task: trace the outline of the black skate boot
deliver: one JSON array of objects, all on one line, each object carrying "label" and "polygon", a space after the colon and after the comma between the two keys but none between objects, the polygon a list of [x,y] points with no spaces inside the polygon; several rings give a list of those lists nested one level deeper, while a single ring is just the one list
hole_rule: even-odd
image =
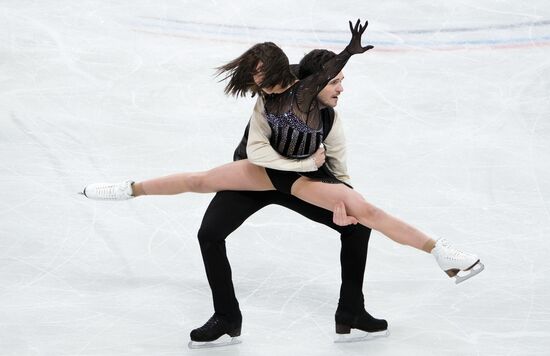
[{"label": "black skate boot", "polygon": [[[376,337],[389,335],[387,321],[383,319],[376,319],[363,309],[363,310],[357,313],[353,313],[345,311],[337,311],[335,315],[336,329],[337,338],[334,342],[351,342],[362,341]],[[361,330],[358,332],[352,334],[352,329],[356,329]]]},{"label": "black skate boot", "polygon": [[[215,313],[204,325],[191,331],[190,336],[191,340],[188,345],[189,348],[205,348],[231,345],[240,343],[241,341],[237,339],[241,332],[242,318],[238,318],[237,320],[231,321],[222,316]],[[221,337],[225,335],[229,335],[230,339]],[[217,340],[221,338],[223,340]]]}]

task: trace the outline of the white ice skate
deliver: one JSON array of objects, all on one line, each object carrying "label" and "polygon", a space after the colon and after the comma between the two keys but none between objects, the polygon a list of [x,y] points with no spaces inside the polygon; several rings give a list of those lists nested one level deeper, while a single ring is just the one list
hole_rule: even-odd
[{"label": "white ice skate", "polygon": [[[455,248],[445,239],[439,239],[435,245],[431,252],[434,256],[441,269],[446,272],[449,277],[455,277],[455,283],[458,284],[474,276],[483,271],[484,266],[476,255],[460,251]],[[463,271],[467,273],[462,275],[458,273]]]},{"label": "white ice skate", "polygon": [[133,181],[125,181],[118,183],[97,183],[91,184],[85,187],[81,193],[85,196],[90,199],[99,200],[120,201],[129,199],[134,198],[132,188]]}]

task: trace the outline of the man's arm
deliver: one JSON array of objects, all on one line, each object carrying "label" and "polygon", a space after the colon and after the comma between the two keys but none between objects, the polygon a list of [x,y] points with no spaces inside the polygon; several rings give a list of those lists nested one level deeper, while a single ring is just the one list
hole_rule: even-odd
[{"label": "man's arm", "polygon": [[326,158],[326,164],[331,172],[335,175],[336,178],[350,184],[350,178],[348,174],[346,156],[346,143],[342,123],[336,111],[335,114],[333,125],[324,142]]},{"label": "man's arm", "polygon": [[257,100],[250,122],[250,127],[246,152],[249,160],[256,165],[278,170],[301,172],[316,171],[317,167],[313,158],[309,157],[305,159],[290,159],[279,154],[270,144],[271,129],[267,121],[264,116],[264,103],[260,96]]}]

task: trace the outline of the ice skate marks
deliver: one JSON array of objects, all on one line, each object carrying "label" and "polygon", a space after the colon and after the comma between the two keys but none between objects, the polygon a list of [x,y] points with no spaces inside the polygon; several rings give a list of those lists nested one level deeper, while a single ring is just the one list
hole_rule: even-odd
[{"label": "ice skate marks", "polygon": [[201,342],[195,341],[189,341],[188,346],[189,349],[199,349],[212,348],[228,346],[235,345],[243,342],[237,337],[231,337],[228,335],[223,335],[218,339],[214,341]]},{"label": "ice skate marks", "polygon": [[388,329],[375,332],[366,332],[358,329],[354,329],[348,334],[336,334],[335,338],[334,343],[349,343],[362,342],[377,339],[377,338],[386,337],[390,335],[390,333]]}]

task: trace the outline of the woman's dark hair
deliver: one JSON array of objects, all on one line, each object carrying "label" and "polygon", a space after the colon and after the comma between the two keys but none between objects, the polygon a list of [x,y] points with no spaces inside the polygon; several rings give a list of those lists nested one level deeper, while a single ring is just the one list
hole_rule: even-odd
[{"label": "woman's dark hair", "polygon": [[298,66],[299,67],[298,74],[298,79],[303,79],[322,70],[324,64],[336,56],[334,52],[324,49],[314,49],[304,56],[300,62]]},{"label": "woman's dark hair", "polygon": [[[261,91],[261,88],[267,88],[272,87],[278,84],[285,87],[293,83],[297,78],[291,73],[287,56],[278,46],[271,42],[256,44],[240,56],[228,63],[217,68],[216,76],[223,75],[221,80],[230,79],[224,91],[227,95],[240,96],[244,96],[250,91],[253,95]],[[253,76],[257,73],[256,68],[260,60],[262,63],[260,70],[264,75],[263,81],[257,85],[254,81]]]}]

